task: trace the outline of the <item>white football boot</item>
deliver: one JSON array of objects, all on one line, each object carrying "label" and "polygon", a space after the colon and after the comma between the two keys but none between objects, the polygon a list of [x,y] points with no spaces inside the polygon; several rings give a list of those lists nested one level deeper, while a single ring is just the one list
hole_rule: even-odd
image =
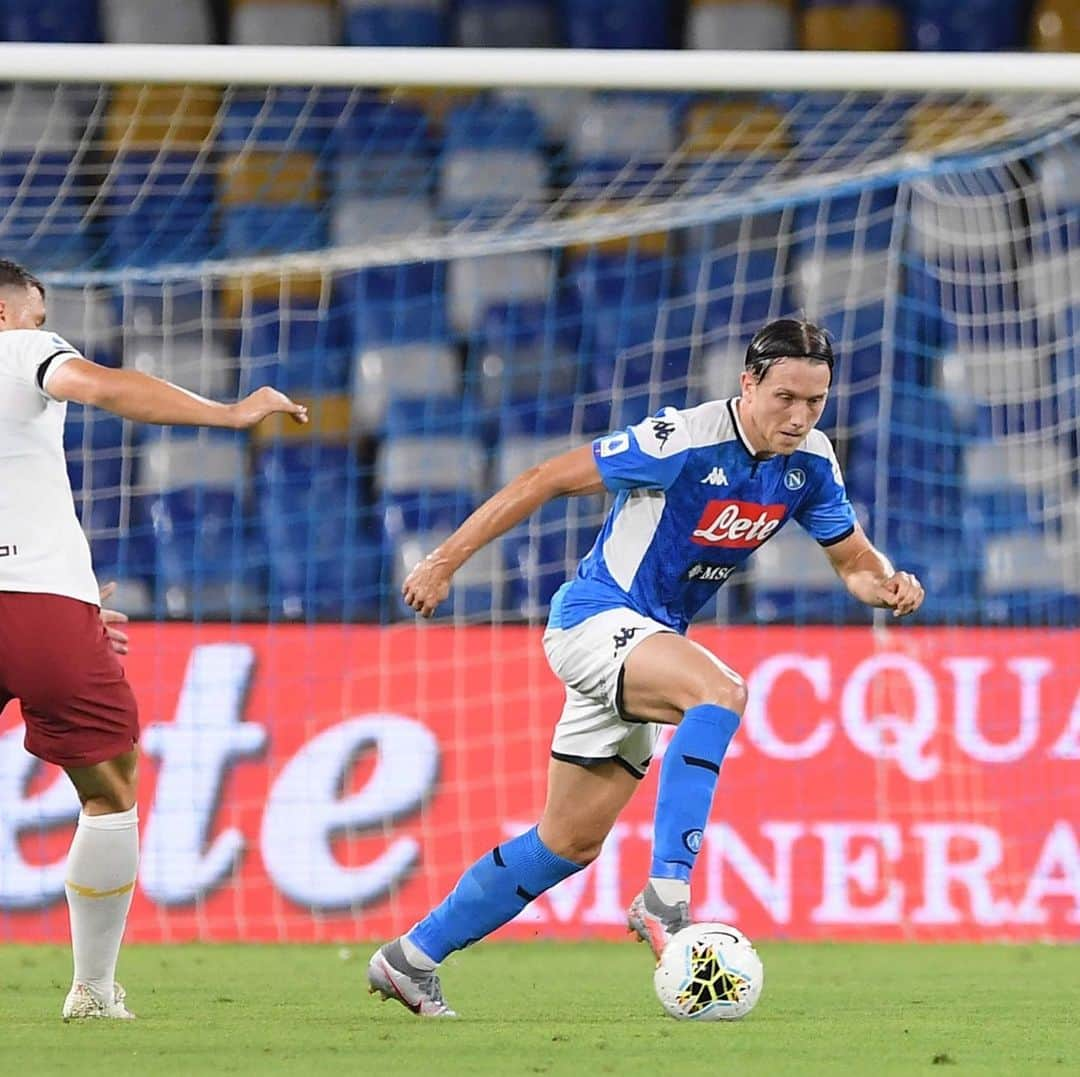
[{"label": "white football boot", "polygon": [[395,999],[416,1015],[424,1017],[457,1017],[456,1013],[448,1006],[443,997],[438,974],[417,969],[406,960],[399,939],[382,946],[370,959],[367,974],[370,994],[380,994],[383,1000]]},{"label": "white football boot", "polygon": [[119,983],[114,983],[112,999],[102,1001],[85,983],[74,983],[65,1000],[62,1011],[62,1017],[65,1022],[84,1019],[106,1019],[133,1020],[136,1016],[125,1007],[126,991]]},{"label": "white football boot", "polygon": [[684,901],[671,906],[664,904],[659,898],[650,882],[633,900],[627,913],[627,931],[649,945],[658,963],[670,937],[690,924],[689,905]]}]

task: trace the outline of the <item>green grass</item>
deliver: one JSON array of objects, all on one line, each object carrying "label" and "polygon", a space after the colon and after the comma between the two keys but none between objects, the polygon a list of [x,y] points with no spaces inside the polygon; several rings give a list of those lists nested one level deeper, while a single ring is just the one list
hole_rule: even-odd
[{"label": "green grass", "polygon": [[363,976],[368,947],[341,949],[335,946],[133,946],[124,950],[121,973],[139,1022],[64,1025],[57,1016],[70,973],[68,952],[58,947],[0,946],[0,1056],[3,1072],[20,1077],[99,1072],[115,1077],[206,1074],[423,1075],[461,1074],[656,1077],[685,1074],[905,1074],[956,1064],[959,1073],[1080,1073],[1080,948],[1031,946],[762,945],[767,987],[755,1012],[739,1024],[693,1025],[663,1017],[652,993],[650,964],[642,946],[597,944],[484,944],[448,962],[443,977],[446,994],[462,1016],[456,1021],[420,1021],[395,1004],[369,998]]}]

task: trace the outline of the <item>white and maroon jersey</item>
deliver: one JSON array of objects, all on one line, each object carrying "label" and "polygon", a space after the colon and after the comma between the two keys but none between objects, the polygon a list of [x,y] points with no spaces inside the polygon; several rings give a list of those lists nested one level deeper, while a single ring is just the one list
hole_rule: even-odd
[{"label": "white and maroon jersey", "polygon": [[100,601],[88,544],[76,515],[64,456],[63,433],[67,404],[48,395],[49,380],[59,366],[80,354],[58,335],[44,330],[0,330],[0,591],[45,593],[66,596],[97,605]]},{"label": "white and maroon jersey", "polygon": [[576,574],[553,598],[548,624],[556,628],[570,628],[602,610],[625,606],[683,633],[697,611],[742,562],[792,518],[825,547],[851,535],[856,522],[828,436],[814,429],[793,454],[757,458],[741,427],[735,399],[710,402],[688,410],[668,408],[638,424],[594,441],[594,457],[606,487],[618,496],[591,551],[580,563]]}]

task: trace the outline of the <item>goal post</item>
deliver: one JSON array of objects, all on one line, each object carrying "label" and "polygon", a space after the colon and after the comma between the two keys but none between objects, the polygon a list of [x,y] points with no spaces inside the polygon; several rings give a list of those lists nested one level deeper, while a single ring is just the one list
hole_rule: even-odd
[{"label": "goal post", "polygon": [[[1080,761],[1075,635],[1080,609],[1080,290],[1080,72],[1067,56],[0,45],[0,253],[24,262],[48,284],[49,326],[99,362],[143,369],[220,398],[272,383],[310,403],[311,427],[270,424],[248,436],[139,429],[91,409],[70,408],[66,439],[73,490],[100,577],[121,582],[116,602],[134,616],[129,673],[140,699],[145,731],[144,871],[131,926],[134,938],[367,939],[403,930],[452,884],[464,862],[536,819],[560,691],[539,650],[549,599],[589,548],[608,505],[600,497],[553,503],[466,564],[434,625],[416,624],[398,597],[403,574],[497,487],[538,461],[657,410],[735,395],[748,337],[769,318],[804,315],[829,330],[839,359],[822,426],[834,440],[854,506],[873,541],[926,582],[927,606],[913,622],[886,632],[842,590],[826,560],[793,524],[768,541],[705,609],[691,632],[749,680],[750,706],[724,772],[695,887],[697,916],[736,921],[752,936],[933,938],[1074,937],[1080,913],[1080,845],[1070,799]],[[23,754],[17,710],[0,718],[0,935],[61,938],[62,849],[77,807],[62,778]],[[650,777],[592,869],[536,903],[509,934],[612,935],[647,863]]]}]

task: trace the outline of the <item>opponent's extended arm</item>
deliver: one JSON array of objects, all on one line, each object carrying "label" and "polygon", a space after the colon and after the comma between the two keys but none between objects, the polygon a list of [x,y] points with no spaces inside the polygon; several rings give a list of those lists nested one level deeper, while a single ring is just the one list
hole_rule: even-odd
[{"label": "opponent's extended arm", "polygon": [[193,425],[245,430],[270,414],[281,412],[291,415],[296,422],[307,423],[307,409],[271,387],[262,387],[236,403],[226,404],[209,400],[163,380],[137,371],[108,368],[81,358],[74,358],[66,361],[47,378],[47,390],[57,400],[69,400],[102,408],[122,417],[140,422],[167,425]]},{"label": "opponent's extended arm", "polygon": [[448,593],[453,574],[471,555],[525,519],[547,502],[559,496],[576,496],[601,492],[604,487],[589,444],[552,458],[524,472],[501,489],[485,502],[450,536],[411,571],[403,586],[403,596],[409,606],[429,618]]},{"label": "opponent's extended arm", "polygon": [[841,541],[824,548],[825,554],[851,594],[869,606],[892,609],[894,616],[902,616],[915,612],[923,602],[924,591],[918,579],[912,573],[895,571],[887,557],[873,546],[860,526],[856,524],[854,532]]}]

